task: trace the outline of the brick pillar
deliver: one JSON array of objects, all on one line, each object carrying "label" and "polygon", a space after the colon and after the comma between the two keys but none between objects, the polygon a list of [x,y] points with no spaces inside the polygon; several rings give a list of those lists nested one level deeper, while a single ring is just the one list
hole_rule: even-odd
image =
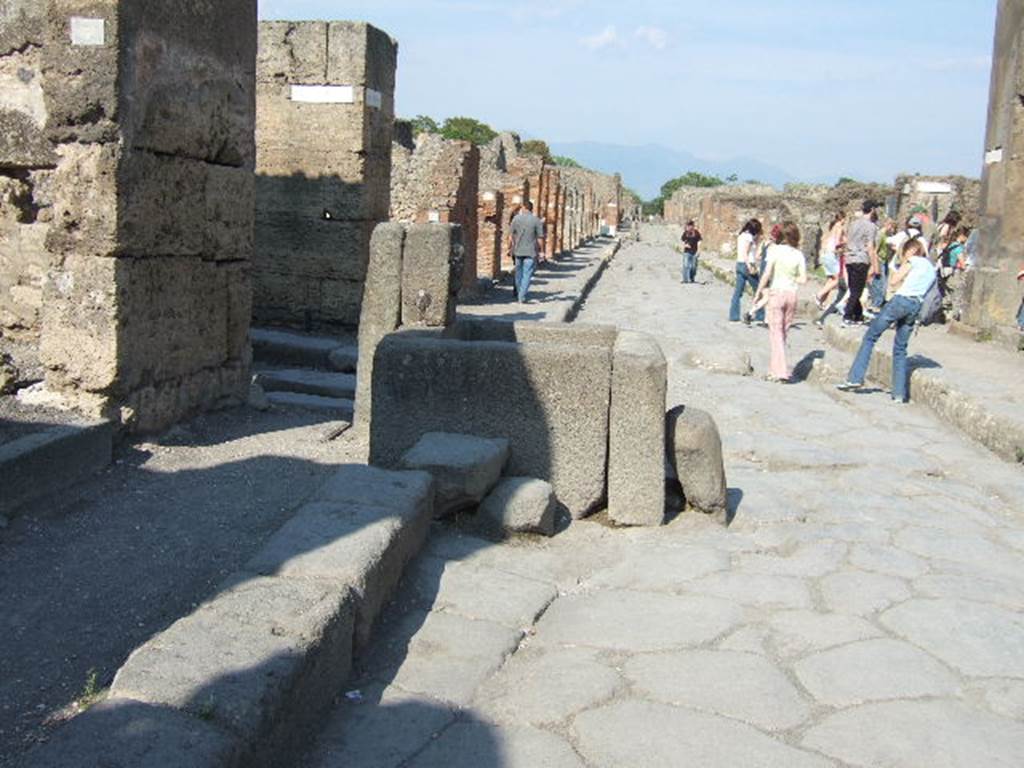
[{"label": "brick pillar", "polygon": [[971,285],[966,319],[970,324],[984,328],[1013,325],[1021,299],[1020,285],[1016,280],[1016,273],[1024,267],[1024,217],[1020,214],[1024,203],[1024,102],[1021,97],[1024,91],[1024,4],[1017,0],[1000,0],[998,8],[982,183],[979,250],[976,267],[968,275]]},{"label": "brick pillar", "polygon": [[478,236],[477,241],[477,276],[481,278],[495,279],[499,277],[501,269],[502,225],[504,214],[504,195],[499,191],[485,191],[480,193],[477,215]]},{"label": "brick pillar", "polygon": [[154,431],[201,409],[243,400],[248,390],[250,293],[249,272],[253,240],[255,0],[223,0],[217,3],[156,4],[139,0],[52,0],[47,7],[44,62],[49,133],[59,159],[52,179],[54,222],[46,241],[54,264],[44,292],[41,354],[47,369],[47,385],[87,411],[117,417],[131,430]]},{"label": "brick pillar", "polygon": [[257,125],[256,242],[254,278],[254,320],[260,323],[322,329],[354,329],[358,324],[371,235],[375,224],[388,219],[397,45],[387,34],[369,25],[355,22],[276,21],[260,23],[257,74]]}]

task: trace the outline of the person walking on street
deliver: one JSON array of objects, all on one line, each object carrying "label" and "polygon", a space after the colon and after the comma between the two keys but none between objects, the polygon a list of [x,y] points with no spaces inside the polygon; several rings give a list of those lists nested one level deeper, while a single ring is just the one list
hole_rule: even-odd
[{"label": "person walking on street", "polygon": [[[815,302],[819,309],[825,310],[829,303],[829,297],[832,291],[839,289],[841,281],[840,254],[845,242],[845,213],[840,211],[832,220],[827,233],[823,239],[819,256],[820,263],[826,277],[825,286],[815,295]],[[839,294],[844,293],[840,289]]]},{"label": "person walking on street", "polygon": [[529,286],[537,263],[544,251],[545,233],[543,220],[533,214],[533,201],[527,201],[511,223],[510,230],[511,248],[515,263],[515,291],[519,303],[526,303]]},{"label": "person walking on street", "polygon": [[937,272],[920,240],[913,239],[904,244],[901,256],[902,265],[891,278],[896,293],[871,323],[863,339],[846,381],[836,387],[841,390],[862,388],[875,345],[884,332],[891,326],[895,326],[893,354],[891,398],[897,403],[907,402],[908,396],[907,347],[925,295],[937,279]]},{"label": "person walking on street", "polygon": [[845,258],[849,291],[844,314],[844,324],[861,324],[864,320],[862,297],[868,281],[878,274],[877,252],[875,246],[878,226],[870,220],[875,207],[874,202],[866,201],[862,207],[862,214],[851,223],[847,235],[847,245]]},{"label": "person walking on street", "polygon": [[758,285],[758,264],[759,252],[758,243],[763,230],[761,223],[758,219],[754,218],[745,223],[737,239],[737,252],[735,269],[736,275],[735,287],[730,307],[729,318],[730,322],[739,322],[741,318],[742,297],[746,286],[749,285],[752,293],[756,293]]},{"label": "person walking on street", "polygon": [[699,245],[702,237],[693,220],[689,220],[681,238],[683,245],[682,283],[692,283],[696,282]]},{"label": "person walking on street", "polygon": [[807,281],[806,260],[799,248],[801,236],[799,227],[795,222],[787,221],[781,226],[781,243],[771,245],[768,250],[767,260],[754,301],[760,300],[766,291],[771,295],[768,301],[768,322],[770,346],[769,380],[785,382],[790,380],[792,373],[787,364],[786,355],[786,344],[788,332],[795,319],[797,307],[797,288]]}]

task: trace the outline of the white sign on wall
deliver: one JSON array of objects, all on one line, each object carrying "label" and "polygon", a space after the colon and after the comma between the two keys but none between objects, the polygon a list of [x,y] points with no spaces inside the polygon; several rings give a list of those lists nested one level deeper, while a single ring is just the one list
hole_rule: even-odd
[{"label": "white sign on wall", "polygon": [[991,165],[1001,162],[1003,158],[1003,151],[1002,147],[998,147],[985,153],[985,165]]},{"label": "white sign on wall", "polygon": [[354,87],[350,86],[318,85],[291,85],[290,97],[293,102],[323,104],[351,104],[355,103]]},{"label": "white sign on wall", "polygon": [[70,33],[72,46],[105,46],[105,20],[101,18],[70,17]]},{"label": "white sign on wall", "polygon": [[440,215],[438,211],[428,211],[428,223],[440,223]]},{"label": "white sign on wall", "polygon": [[953,194],[953,188],[950,184],[942,182],[918,181],[915,186],[918,193],[927,194]]},{"label": "white sign on wall", "polygon": [[378,91],[368,88],[367,87],[365,94],[365,100],[367,105],[372,108],[380,109],[382,105],[382,94]]}]

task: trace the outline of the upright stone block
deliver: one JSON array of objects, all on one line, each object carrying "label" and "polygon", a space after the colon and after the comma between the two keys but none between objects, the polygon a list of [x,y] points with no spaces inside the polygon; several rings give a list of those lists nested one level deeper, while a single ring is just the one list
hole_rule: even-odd
[{"label": "upright stone block", "polygon": [[417,224],[409,227],[406,236],[402,268],[402,326],[447,327],[454,323],[459,289],[461,285],[464,252],[461,226],[446,224]]},{"label": "upright stone block", "polygon": [[254,316],[257,322],[311,328],[354,328],[358,321],[373,227],[388,217],[390,198],[390,149],[394,118],[394,90],[397,45],[389,36],[369,25],[355,22],[279,21],[260,23],[257,83],[256,254]]},{"label": "upright stone block", "polygon": [[608,498],[608,515],[617,524],[656,526],[663,522],[665,501],[665,403],[667,384],[667,366],[664,355],[656,340],[643,333],[620,331],[615,345],[612,366],[612,385],[609,427]]},{"label": "upright stone block", "polygon": [[713,418],[707,412],[687,406],[678,406],[667,413],[666,420],[666,451],[668,459],[679,480],[687,502],[691,507],[706,513],[727,513],[727,487],[720,434]]},{"label": "upright stone block", "polygon": [[53,0],[47,7],[43,60],[48,130],[58,161],[52,179],[53,219],[46,241],[53,258],[43,300],[42,358],[48,369],[47,383],[77,405],[122,419],[127,427],[154,431],[203,408],[244,401],[250,352],[246,341],[250,260],[252,256],[256,9],[254,0],[229,0],[215,4],[189,3],[156,7],[142,0],[97,0],[86,7],[73,0]]}]

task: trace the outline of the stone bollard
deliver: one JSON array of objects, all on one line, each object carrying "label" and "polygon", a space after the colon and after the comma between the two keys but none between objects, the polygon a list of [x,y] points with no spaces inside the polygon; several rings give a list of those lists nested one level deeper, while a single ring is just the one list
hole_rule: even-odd
[{"label": "stone bollard", "polygon": [[719,430],[712,417],[707,412],[686,406],[679,406],[669,411],[666,417],[666,451],[668,459],[680,482],[687,502],[691,507],[706,513],[727,513],[727,489]]}]

